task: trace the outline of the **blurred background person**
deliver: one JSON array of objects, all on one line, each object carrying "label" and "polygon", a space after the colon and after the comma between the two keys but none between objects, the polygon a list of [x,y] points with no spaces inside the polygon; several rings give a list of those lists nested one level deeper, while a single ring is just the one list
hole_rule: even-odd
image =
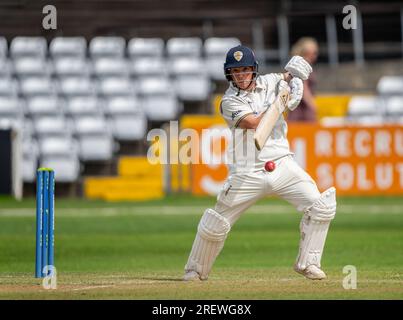
[{"label": "blurred background person", "polygon": [[[304,88],[303,97],[299,106],[295,111],[288,114],[287,120],[292,121],[296,121],[313,122],[317,121],[317,107],[315,103],[314,96],[314,91],[316,82],[315,75],[315,69],[309,79],[304,82]],[[292,48],[291,52],[291,56],[298,55],[302,57],[307,61],[313,66],[317,60],[318,54],[318,45],[317,41],[313,38],[309,37],[302,37],[296,42]]]}]

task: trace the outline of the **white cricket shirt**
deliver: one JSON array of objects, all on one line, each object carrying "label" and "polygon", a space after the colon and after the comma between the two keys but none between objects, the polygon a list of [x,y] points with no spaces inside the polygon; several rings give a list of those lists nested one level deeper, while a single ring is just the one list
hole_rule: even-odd
[{"label": "white cricket shirt", "polygon": [[238,126],[241,120],[251,114],[259,115],[264,111],[275,101],[276,95],[276,87],[279,81],[283,79],[282,74],[278,73],[271,73],[273,74],[261,75],[256,79],[256,88],[251,92],[239,89],[230,84],[222,99],[220,107],[220,111],[231,131],[232,135],[232,142],[228,148],[229,169],[231,174],[236,173],[261,170],[266,162],[270,160],[276,160],[284,156],[291,154],[287,137],[287,124],[282,114],[279,118],[272,132],[261,151],[257,150],[254,144],[253,135],[254,130],[241,130]]}]

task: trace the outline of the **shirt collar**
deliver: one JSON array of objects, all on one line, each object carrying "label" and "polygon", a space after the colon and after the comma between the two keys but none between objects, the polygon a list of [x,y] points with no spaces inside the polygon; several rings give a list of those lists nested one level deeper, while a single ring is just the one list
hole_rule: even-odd
[{"label": "shirt collar", "polygon": [[258,76],[256,80],[256,86],[254,90],[252,91],[243,90],[238,88],[233,85],[232,80],[230,83],[230,87],[235,93],[237,95],[239,90],[239,96],[243,97],[249,94],[249,93],[262,90],[264,87],[262,80],[260,76]]}]

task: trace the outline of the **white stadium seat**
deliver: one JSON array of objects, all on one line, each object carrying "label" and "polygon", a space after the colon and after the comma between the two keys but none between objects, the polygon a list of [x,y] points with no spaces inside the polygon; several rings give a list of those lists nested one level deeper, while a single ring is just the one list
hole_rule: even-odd
[{"label": "white stadium seat", "polygon": [[95,116],[101,114],[101,109],[100,107],[101,101],[94,96],[84,96],[82,97],[74,97],[67,99],[66,103],[66,107],[65,112],[71,116],[82,116],[86,115]]},{"label": "white stadium seat", "polygon": [[104,37],[96,37],[91,40],[89,46],[89,52],[91,57],[93,58],[108,57],[112,57],[121,58],[124,56],[126,43],[124,37]]},{"label": "white stadium seat", "polygon": [[204,43],[204,51],[207,57],[218,57],[225,60],[225,56],[228,50],[236,46],[241,44],[240,39],[231,37],[227,38],[211,37],[212,38],[207,38]]},{"label": "white stadium seat", "polygon": [[141,114],[135,115],[118,115],[112,116],[111,121],[110,119],[113,135],[116,140],[123,141],[132,141],[141,140],[144,138],[147,131],[147,120],[145,114]]},{"label": "white stadium seat", "polygon": [[174,88],[169,78],[163,77],[145,77],[139,79],[137,87],[138,93],[141,95],[146,95],[163,94],[170,93],[174,92]]},{"label": "white stadium seat", "polygon": [[60,57],[53,60],[53,70],[56,75],[60,77],[67,77],[71,76],[84,77],[88,77],[91,72],[91,66],[89,62],[85,58],[79,57]]},{"label": "white stadium seat", "polygon": [[380,111],[378,107],[379,107],[378,100],[376,97],[370,96],[353,96],[350,100],[348,106],[348,114],[351,116],[371,115],[375,115],[379,113]]},{"label": "white stadium seat", "polygon": [[240,40],[236,38],[221,38],[213,37],[205,40],[204,45],[204,50],[206,58],[205,67],[211,79],[218,81],[220,80],[222,81],[226,80],[224,74],[223,67],[225,60],[226,54],[230,48],[234,47],[241,44]]},{"label": "white stadium seat", "polygon": [[34,126],[35,132],[38,137],[47,136],[65,136],[71,134],[71,126],[67,120],[63,116],[59,115],[60,116],[52,116],[38,117],[34,119]]},{"label": "white stadium seat", "polygon": [[41,156],[59,155],[66,155],[64,156],[73,155],[78,155],[78,145],[76,141],[67,135],[68,136],[44,136],[38,140],[39,150]]},{"label": "white stadium seat", "polygon": [[75,135],[77,137],[79,145],[79,153],[81,161],[106,161],[112,159],[114,150],[114,143],[110,129],[106,121],[103,117],[90,117],[78,117],[74,119]]},{"label": "white stadium seat", "polygon": [[8,49],[7,41],[5,37],[0,37],[0,60],[5,59],[7,55]]},{"label": "white stadium seat", "polygon": [[38,167],[39,152],[39,148],[36,140],[29,138],[23,139],[22,144],[23,159],[22,162],[22,171],[23,181],[33,183],[36,178],[36,171]]},{"label": "white stadium seat", "polygon": [[36,77],[31,77],[29,78],[25,78],[20,80],[20,90],[21,94],[27,97],[29,97],[41,95],[47,96],[55,94],[55,90],[56,90],[53,82],[50,78]]},{"label": "white stadium seat", "polygon": [[62,101],[57,98],[57,96],[40,96],[27,99],[26,104],[27,113],[33,117],[40,116],[57,116],[63,112],[62,105]]},{"label": "white stadium seat", "polygon": [[185,101],[202,101],[207,100],[211,91],[211,84],[209,78],[205,75],[184,75],[177,77],[174,81],[175,91],[179,99]]},{"label": "white stadium seat", "polygon": [[177,58],[172,60],[170,63],[170,73],[175,76],[182,75],[198,75],[200,74],[205,75],[206,71],[204,67],[204,62],[200,58],[194,57],[180,57],[182,58]]},{"label": "white stadium seat", "polygon": [[95,85],[90,78],[84,77],[70,77],[66,78],[59,79],[59,93],[67,97],[78,96],[90,96],[96,94],[96,89]]},{"label": "white stadium seat", "polygon": [[163,39],[159,38],[134,38],[129,41],[128,46],[128,53],[131,58],[145,57],[161,57],[164,52],[164,43]]},{"label": "white stadium seat", "polygon": [[102,133],[104,134],[92,135],[81,136],[78,138],[79,146],[79,156],[82,161],[107,161],[112,159],[114,151],[114,142],[111,134]]},{"label": "white stadium seat", "polygon": [[377,90],[380,95],[402,95],[403,91],[403,76],[383,76],[379,81],[377,85]]},{"label": "white stadium seat", "polygon": [[49,48],[50,53],[53,58],[60,57],[72,57],[85,58],[86,55],[87,45],[86,39],[83,37],[55,37],[51,42]]},{"label": "white stadium seat", "polygon": [[20,57],[13,60],[15,74],[19,77],[35,76],[39,76],[44,77],[49,75],[51,70],[50,66],[47,61],[40,57]]},{"label": "white stadium seat", "polygon": [[11,57],[15,58],[25,56],[45,58],[47,53],[47,43],[45,37],[16,37],[11,41],[10,48],[10,53]]},{"label": "white stadium seat", "polygon": [[101,134],[107,132],[109,132],[109,129],[104,117],[103,117],[99,115],[97,116],[82,116],[74,118],[74,131],[77,136],[97,134]]},{"label": "white stadium seat", "polygon": [[107,99],[104,104],[105,113],[109,115],[130,115],[142,113],[142,109],[140,108],[140,104],[137,98],[133,97],[116,97],[108,99]]},{"label": "white stadium seat", "polygon": [[18,94],[18,83],[15,79],[6,77],[4,78],[0,78],[0,96],[6,96],[10,97],[17,96]]},{"label": "white stadium seat", "polygon": [[184,101],[202,101],[208,99],[211,89],[210,79],[209,79],[205,69],[203,61],[201,59],[192,57],[193,58],[182,58],[174,59],[171,64],[171,73],[175,76],[174,81],[175,91],[179,98]]},{"label": "white stadium seat", "polygon": [[160,94],[149,95],[144,97],[141,102],[142,107],[148,119],[152,121],[165,121],[177,119],[179,114],[183,108],[181,104],[178,101],[176,97],[173,93],[164,93]]},{"label": "white stadium seat", "polygon": [[109,58],[98,58],[93,63],[93,71],[96,76],[101,77],[115,76],[120,77],[126,77],[129,75],[128,64],[125,59]]},{"label": "white stadium seat", "polygon": [[103,96],[107,97],[116,96],[130,96],[135,94],[134,86],[132,82],[131,82],[129,78],[103,78],[98,81],[98,93]]},{"label": "white stadium seat", "polygon": [[11,61],[5,58],[0,56],[0,78],[4,78],[12,76],[11,75],[12,69],[12,65]]},{"label": "white stadium seat", "polygon": [[138,58],[132,61],[130,65],[131,67],[131,73],[135,76],[139,77],[144,76],[166,76],[168,72],[168,67],[167,69],[168,62],[159,57],[141,57],[143,58]]},{"label": "white stadium seat", "polygon": [[386,100],[385,104],[386,114],[390,116],[403,116],[403,96],[393,96]]},{"label": "white stadium seat", "polygon": [[23,112],[22,101],[15,97],[4,97],[0,96],[0,117],[5,117],[18,118],[22,116]]},{"label": "white stadium seat", "polygon": [[183,56],[188,57],[199,57],[202,52],[202,39],[195,37],[183,38],[172,38],[167,41],[167,53],[170,58]]},{"label": "white stadium seat", "polygon": [[80,173],[80,163],[78,157],[72,154],[70,155],[57,155],[45,156],[41,157],[40,162],[40,167],[45,167],[52,168],[55,172],[55,179],[56,183],[71,183],[77,181],[79,177]]}]

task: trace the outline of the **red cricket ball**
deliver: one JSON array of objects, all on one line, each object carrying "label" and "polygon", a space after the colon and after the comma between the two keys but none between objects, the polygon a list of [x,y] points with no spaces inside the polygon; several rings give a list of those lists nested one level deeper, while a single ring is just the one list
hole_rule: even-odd
[{"label": "red cricket ball", "polygon": [[273,172],[271,171],[275,170],[275,163],[273,161],[269,161],[265,163],[265,170],[269,172]]}]

